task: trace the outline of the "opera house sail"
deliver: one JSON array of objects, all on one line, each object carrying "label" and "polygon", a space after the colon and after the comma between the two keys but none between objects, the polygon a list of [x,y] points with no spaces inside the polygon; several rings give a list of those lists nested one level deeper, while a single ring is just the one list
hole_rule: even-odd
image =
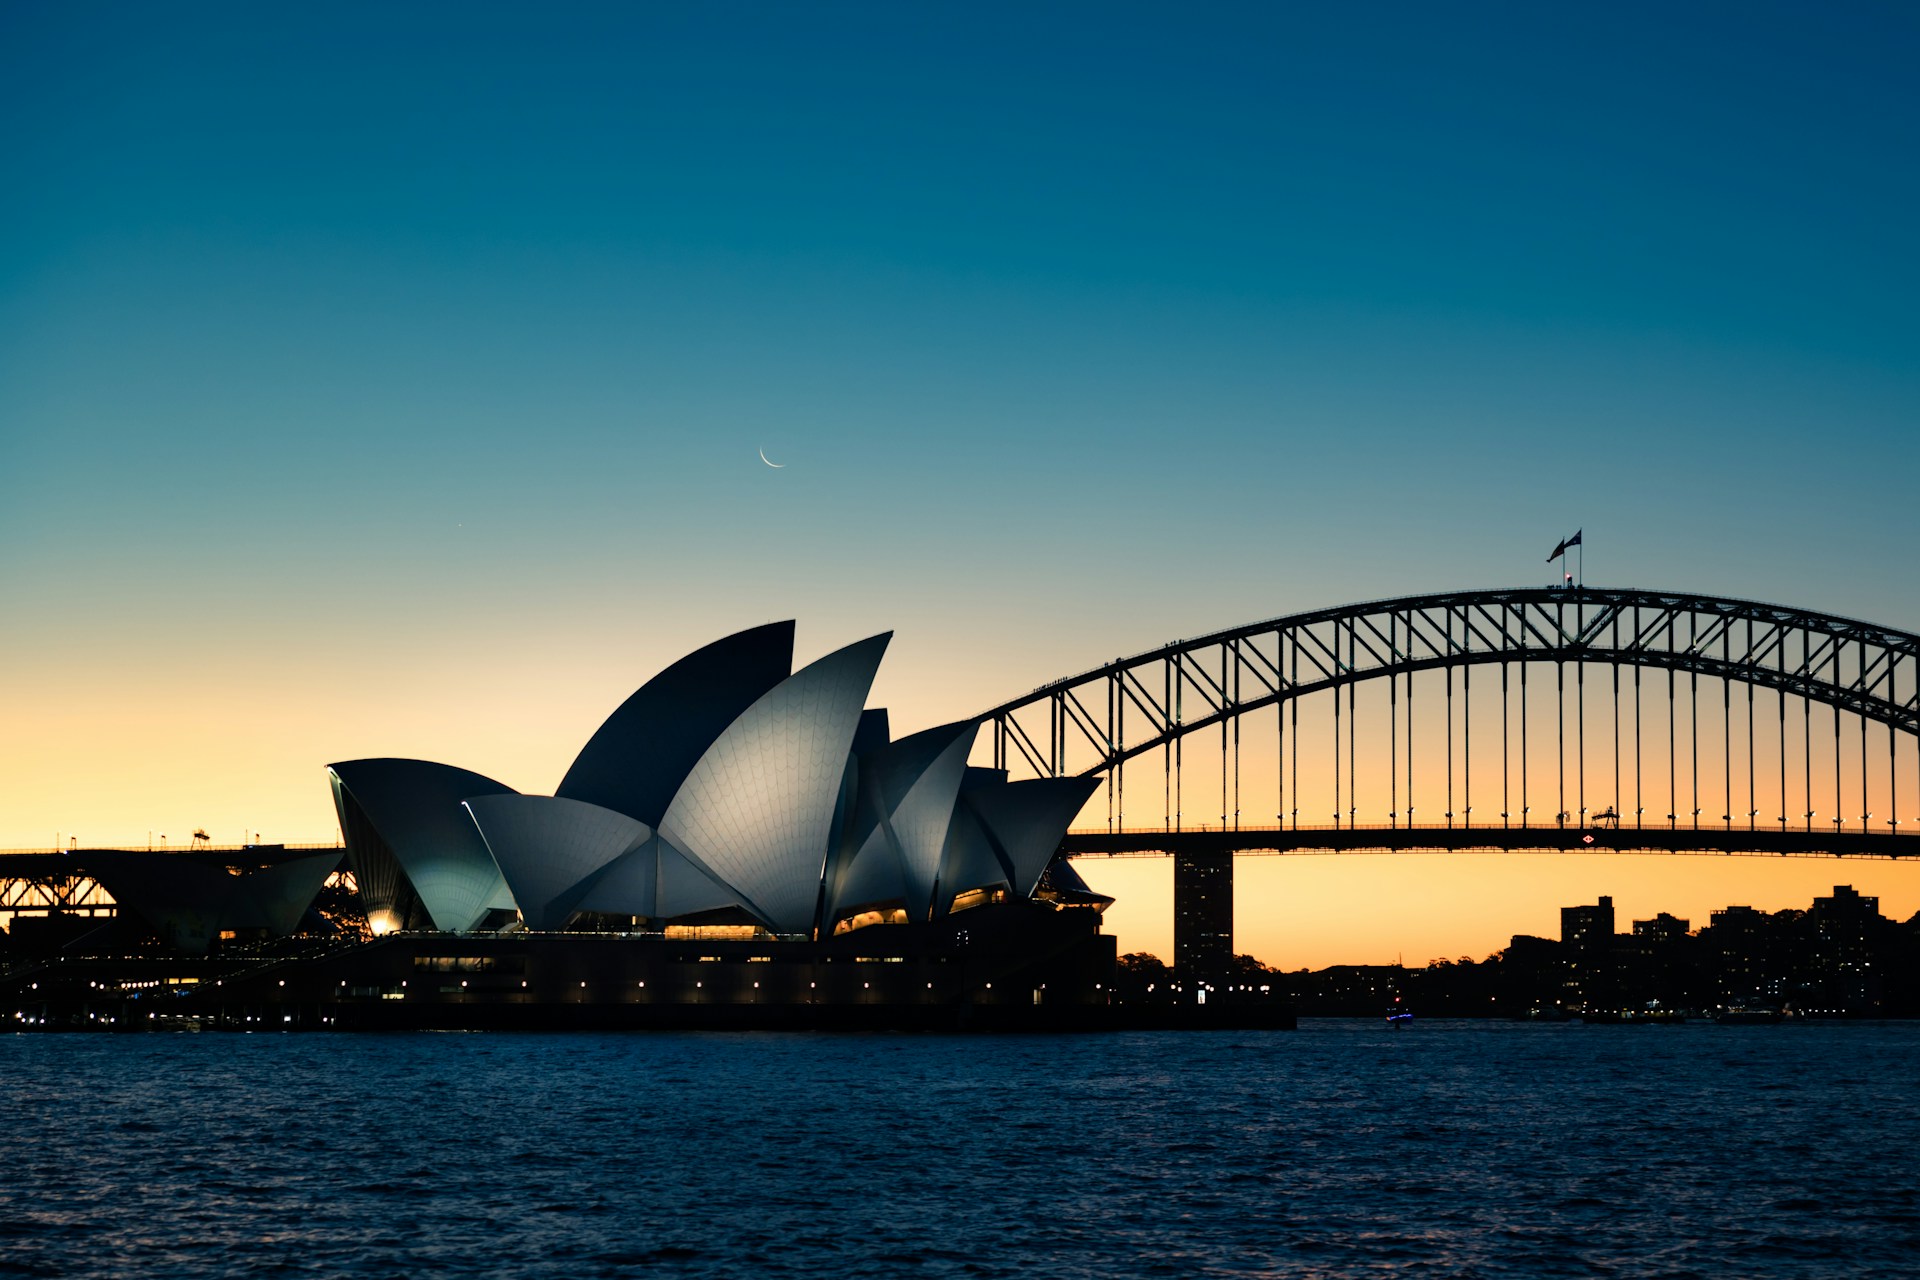
[{"label": "opera house sail", "polygon": [[476,773],[429,761],[383,758],[336,763],[328,767],[347,854],[373,932],[425,927],[451,933],[479,928],[499,912],[510,916],[516,906],[500,870],[460,805],[466,798],[512,792],[511,788]]},{"label": "opera house sail", "polygon": [[656,827],[685,779],[710,746],[740,715],[791,673],[795,623],[787,620],[735,633],[687,655],[651,679],[614,711],[584,746],[555,792],[556,797],[592,803]]}]

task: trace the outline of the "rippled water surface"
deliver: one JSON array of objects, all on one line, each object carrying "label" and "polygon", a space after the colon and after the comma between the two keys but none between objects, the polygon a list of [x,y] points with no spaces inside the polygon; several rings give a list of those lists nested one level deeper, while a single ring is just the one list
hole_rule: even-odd
[{"label": "rippled water surface", "polygon": [[1910,1276],[1920,1273],[1920,1025],[1601,1027],[1431,1023],[1398,1033],[1367,1023],[1307,1022],[1298,1033],[1172,1033],[1052,1038],[734,1034],[285,1036],[51,1035],[0,1037],[9,1136],[0,1182],[0,1275],[687,1275]]}]

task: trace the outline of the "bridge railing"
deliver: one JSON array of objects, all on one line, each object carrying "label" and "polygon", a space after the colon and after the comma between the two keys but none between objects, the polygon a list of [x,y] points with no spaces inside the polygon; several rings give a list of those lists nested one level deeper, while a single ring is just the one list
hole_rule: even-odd
[{"label": "bridge railing", "polygon": [[1624,819],[1618,823],[1569,821],[1562,823],[1548,821],[1397,823],[1362,822],[1342,823],[1256,823],[1187,822],[1177,826],[1165,823],[1136,826],[1074,826],[1067,833],[1074,836],[1180,834],[1184,832],[1276,832],[1403,831],[1426,832],[1442,831],[1631,832],[1769,833],[1783,831],[1800,834],[1899,834],[1899,826],[1914,827],[1910,820],[1887,820],[1884,833],[1854,822],[1807,825],[1796,819],[1750,824],[1743,820],[1703,822],[1632,821]]}]

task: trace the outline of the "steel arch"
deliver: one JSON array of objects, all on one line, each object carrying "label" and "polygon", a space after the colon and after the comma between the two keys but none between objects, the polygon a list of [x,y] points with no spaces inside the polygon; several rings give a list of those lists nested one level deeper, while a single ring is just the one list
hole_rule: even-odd
[{"label": "steel arch", "polygon": [[[1069,745],[1092,749],[1097,759],[1076,773],[1095,775],[1198,731],[1263,708],[1360,682],[1436,669],[1507,663],[1584,663],[1672,670],[1769,688],[1841,709],[1908,734],[1920,734],[1920,635],[1856,620],[1757,602],[1665,590],[1548,587],[1439,593],[1367,602],[1289,615],[1180,641],[1051,683],[982,714],[993,727],[993,764],[1008,769],[1016,760],[1041,777],[1067,774]],[[1147,735],[1129,744],[1123,731],[1134,714],[1144,718]],[[1197,698],[1199,715],[1186,715],[1186,698]],[[1044,707],[1045,729],[1032,724]]]}]

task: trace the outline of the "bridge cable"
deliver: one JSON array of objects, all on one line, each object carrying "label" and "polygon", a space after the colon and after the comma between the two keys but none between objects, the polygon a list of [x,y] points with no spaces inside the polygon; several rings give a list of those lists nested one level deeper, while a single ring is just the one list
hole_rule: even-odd
[{"label": "bridge cable", "polygon": [[[1340,690],[1337,684],[1330,689],[1333,714],[1332,724],[1333,732],[1332,754],[1333,778],[1333,824],[1336,829],[1340,827],[1341,781],[1341,719]],[[1339,667],[1339,634],[1337,628],[1334,633],[1333,653],[1336,675]]]},{"label": "bridge cable", "polygon": [[[1228,720],[1224,717],[1221,721],[1221,828],[1224,832],[1227,827],[1228,775]],[[1227,698],[1229,685],[1227,666],[1229,648],[1223,644],[1221,654],[1221,692],[1223,701]]]},{"label": "bridge cable", "polygon": [[[1779,807],[1781,811],[1779,818],[1782,834],[1786,831],[1789,818],[1787,775],[1787,761],[1785,741],[1786,727],[1786,689],[1782,686],[1776,689],[1778,720]],[[1784,668],[1784,642],[1782,662]]]},{"label": "bridge cable", "polygon": [[1557,799],[1556,826],[1564,828],[1567,811],[1565,803],[1564,750],[1564,660],[1556,658],[1557,763],[1558,795]]},{"label": "bridge cable", "polygon": [[[1720,789],[1726,812],[1719,815],[1729,832],[1734,828],[1734,681],[1723,675],[1720,679]],[[1728,634],[1733,628],[1720,628],[1720,662],[1728,661]]]},{"label": "bridge cable", "polygon": [[[1613,664],[1612,677],[1612,711],[1614,746],[1614,826],[1617,831],[1622,825],[1622,816],[1624,808],[1624,796],[1620,763],[1621,726],[1620,721],[1620,661],[1616,658]],[[1611,646],[1616,654],[1620,651],[1619,632],[1622,610],[1616,609],[1613,616]]]},{"label": "bridge cable", "polygon": [[1462,668],[1463,706],[1463,825],[1470,828],[1472,808],[1471,781],[1471,715],[1472,711],[1471,682],[1472,664]]},{"label": "bridge cable", "polygon": [[[1174,811],[1174,828],[1183,831],[1184,795],[1183,769],[1185,732],[1180,732],[1174,740],[1173,771],[1172,783]],[[1186,682],[1184,654],[1176,653],[1173,675],[1174,699],[1174,721],[1176,725],[1184,725],[1183,705]]]},{"label": "bridge cable", "polygon": [[[1844,829],[1844,802],[1841,741],[1842,737],[1842,723],[1840,707],[1836,704],[1833,708],[1835,755],[1835,802],[1833,823],[1836,835]],[[1833,682],[1837,687],[1840,682],[1840,660],[1841,646],[1836,644],[1834,648],[1833,666]]]},{"label": "bridge cable", "polygon": [[[1636,663],[1633,667],[1634,685],[1634,752],[1636,795],[1636,830],[1641,829],[1644,821],[1643,769],[1642,746],[1642,667]],[[1637,603],[1634,607],[1633,633],[1638,644],[1638,637],[1642,634],[1640,626],[1640,609]]]},{"label": "bridge cable", "polygon": [[[1233,794],[1233,824],[1236,831],[1240,828],[1241,798],[1240,781],[1241,747],[1241,727],[1240,716],[1237,711],[1233,719],[1233,765],[1234,771]],[[1241,660],[1236,640],[1233,651],[1233,695],[1236,708],[1241,705]]]},{"label": "bridge cable", "polygon": [[[1614,816],[1614,826],[1617,831],[1619,824],[1619,812],[1622,802],[1620,791],[1619,730],[1619,663],[1616,659],[1610,662],[1610,720],[1613,755],[1613,787],[1610,808]],[[1616,607],[1610,621],[1610,649],[1617,653],[1619,648],[1618,639],[1619,611]]]},{"label": "bridge cable", "polygon": [[[1634,752],[1636,795],[1636,830],[1642,829],[1644,821],[1643,768],[1642,749],[1642,669],[1637,665],[1633,667],[1634,685]],[[1636,634],[1638,630],[1638,620],[1636,611]]]},{"label": "bridge cable", "polygon": [[[1578,773],[1576,790],[1578,805],[1578,825],[1584,829],[1587,821],[1587,808],[1584,797],[1585,774],[1585,758],[1584,719],[1585,705],[1584,680],[1585,661],[1583,656],[1576,660],[1577,732],[1577,761]],[[1584,635],[1584,602],[1576,607],[1576,624],[1580,634]]]},{"label": "bridge cable", "polygon": [[[1757,803],[1754,714],[1755,716],[1755,691],[1753,681],[1746,682],[1749,792],[1749,833],[1757,830]],[[1749,662],[1754,654],[1753,621],[1750,617],[1747,621],[1747,649]]]},{"label": "bridge cable", "polygon": [[[1869,829],[1871,816],[1868,792],[1868,723],[1866,715],[1859,716],[1861,753],[1862,831],[1864,835]],[[1863,637],[1860,643],[1860,679],[1863,695],[1866,691],[1865,680],[1867,659],[1866,642]]]},{"label": "bridge cable", "polygon": [[1126,712],[1126,699],[1120,686],[1121,672],[1117,670],[1109,682],[1110,718],[1110,732],[1115,740],[1118,753],[1113,787],[1114,801],[1120,828],[1125,830],[1124,791],[1124,774],[1126,759],[1124,720]]},{"label": "bridge cable", "polygon": [[[1889,824],[1892,834],[1898,835],[1897,735],[1892,726],[1888,725],[1889,765]],[[1889,690],[1890,696],[1897,687],[1894,677],[1897,673],[1897,659],[1889,663]]]},{"label": "bridge cable", "polygon": [[[1406,677],[1407,736],[1408,748],[1406,767],[1407,795],[1409,827],[1413,825],[1415,812],[1414,767],[1415,750],[1414,699],[1415,687],[1413,673],[1410,669]],[[1411,620],[1409,614],[1409,641],[1411,649]]]},{"label": "bridge cable", "polygon": [[[1811,700],[1802,696],[1800,700],[1803,713],[1803,760],[1805,768],[1804,789],[1806,809],[1805,814],[1805,829],[1810,834],[1812,817],[1816,815],[1811,806],[1813,802],[1811,774],[1811,738],[1810,734]],[[1811,646],[1811,636],[1806,634],[1803,638],[1803,668],[1810,666],[1806,660]]]},{"label": "bridge cable", "polygon": [[[1352,680],[1348,685],[1348,824],[1350,828],[1356,824],[1358,771],[1356,750],[1358,721],[1356,700],[1358,680]],[[1349,621],[1348,632],[1348,672],[1352,673],[1357,663],[1357,625]]]},{"label": "bridge cable", "polygon": [[[1292,813],[1294,829],[1298,830],[1299,787],[1298,780],[1299,748],[1298,716],[1300,700],[1296,697],[1290,701],[1294,748],[1292,767],[1292,786],[1293,804]],[[1296,690],[1298,686],[1299,664],[1299,640],[1295,635],[1293,645],[1291,663],[1292,679]]]},{"label": "bridge cable", "polygon": [[[1620,665],[1617,660],[1610,664],[1612,745],[1613,751],[1613,799],[1611,807],[1614,816],[1613,823],[1615,830],[1619,828],[1620,811],[1622,807],[1620,753],[1620,683],[1619,679]],[[1616,611],[1612,649],[1618,652],[1617,634],[1618,620]]]},{"label": "bridge cable", "polygon": [[1113,829],[1117,820],[1124,828],[1124,804],[1123,787],[1124,765],[1124,732],[1123,728],[1124,704],[1118,697],[1119,688],[1117,675],[1107,681],[1108,716],[1107,733],[1110,755],[1118,751],[1120,758],[1108,787],[1109,829]]},{"label": "bridge cable", "polygon": [[[1893,732],[1893,725],[1887,725],[1887,801],[1891,806],[1891,814],[1886,814],[1895,836],[1901,834],[1901,755],[1899,751],[1899,733]],[[1891,694],[1896,689],[1892,678],[1899,669],[1899,660],[1887,663],[1887,693]]]},{"label": "bridge cable", "polygon": [[[1454,825],[1455,808],[1454,797],[1454,757],[1453,736],[1454,732],[1453,667],[1449,664],[1445,670],[1446,748],[1446,807],[1444,816],[1449,829]],[[1446,616],[1445,640],[1450,653],[1452,646],[1451,626],[1452,615],[1450,610]]]},{"label": "bridge cable", "polygon": [[[1669,818],[1670,830],[1677,826],[1677,741],[1675,725],[1675,690],[1676,674],[1670,665],[1667,670],[1669,725]],[[1668,636],[1668,652],[1672,655],[1674,639],[1670,620]]]}]

